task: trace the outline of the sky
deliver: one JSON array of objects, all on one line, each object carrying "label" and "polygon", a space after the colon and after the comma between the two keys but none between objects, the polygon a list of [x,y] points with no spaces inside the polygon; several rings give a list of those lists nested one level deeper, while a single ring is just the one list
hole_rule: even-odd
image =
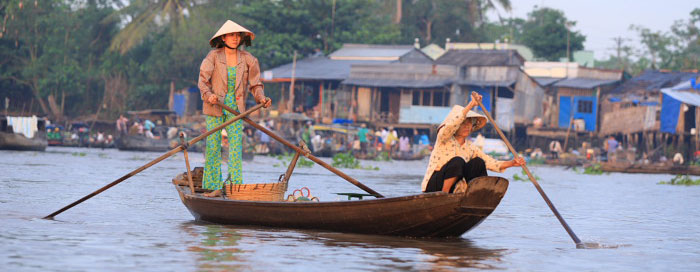
[{"label": "sky", "polygon": [[[636,32],[628,29],[631,24],[640,25],[655,31],[663,31],[668,32],[675,21],[680,20],[689,20],[690,12],[695,8],[700,8],[700,0],[665,0],[661,1],[641,0],[634,1],[628,0],[511,0],[512,9],[512,17],[527,18],[527,13],[533,10],[533,6],[554,8],[563,11],[568,20],[577,22],[573,29],[587,36],[584,45],[585,49],[594,51],[596,59],[606,59],[615,52],[615,43],[612,38],[619,37],[626,39],[625,44],[637,49],[641,48],[640,41]],[[498,11],[502,17],[510,17],[511,15],[499,7]],[[497,19],[496,13],[492,11],[489,15],[492,20]]]}]

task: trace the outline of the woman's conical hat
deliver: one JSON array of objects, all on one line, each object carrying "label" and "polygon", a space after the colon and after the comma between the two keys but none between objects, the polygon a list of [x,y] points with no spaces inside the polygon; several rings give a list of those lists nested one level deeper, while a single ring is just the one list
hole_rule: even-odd
[{"label": "woman's conical hat", "polygon": [[213,46],[212,44],[214,39],[225,34],[239,32],[244,32],[249,34],[251,41],[255,39],[255,34],[251,31],[230,20],[227,20],[213,36],[210,40],[209,43]]},{"label": "woman's conical hat", "polygon": [[[476,131],[482,128],[486,125],[487,121],[487,118],[483,115],[474,111],[470,110],[467,114],[465,118],[465,122],[466,121],[471,118],[473,118],[477,119],[477,123],[476,127],[472,129],[472,132]],[[449,120],[457,117],[457,116],[462,114],[464,107],[463,107],[459,105],[454,105],[447,117],[444,120]],[[440,125],[438,129],[442,128],[445,124],[445,121],[442,121],[444,122]]]}]

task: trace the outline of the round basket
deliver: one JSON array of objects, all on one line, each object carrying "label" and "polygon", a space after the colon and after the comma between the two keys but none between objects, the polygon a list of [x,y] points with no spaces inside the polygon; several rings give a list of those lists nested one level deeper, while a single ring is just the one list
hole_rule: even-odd
[{"label": "round basket", "polygon": [[225,191],[225,197],[228,199],[237,200],[260,201],[283,201],[285,193],[287,189],[287,183],[279,182],[274,183],[246,184],[228,184],[224,185]]}]

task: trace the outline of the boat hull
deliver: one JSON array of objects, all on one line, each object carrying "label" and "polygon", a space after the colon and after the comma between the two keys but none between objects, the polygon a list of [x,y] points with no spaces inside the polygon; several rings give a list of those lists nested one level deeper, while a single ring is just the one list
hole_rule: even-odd
[{"label": "boat hull", "polygon": [[458,237],[478,225],[498,206],[508,187],[508,180],[497,177],[482,177],[472,181],[466,193],[449,194],[442,192],[427,193],[409,196],[352,201],[316,202],[275,202],[239,201],[220,198],[210,198],[191,194],[188,186],[175,185],[183,203],[197,220],[230,225],[248,225],[289,228],[327,230],[340,232],[418,237]]},{"label": "boat hull", "polygon": [[38,131],[33,138],[28,138],[23,135],[16,133],[0,132],[0,150],[11,150],[34,151],[44,151],[48,144],[48,142],[44,134]]},{"label": "boat hull", "polygon": [[151,139],[144,136],[127,136],[129,135],[120,137],[115,141],[116,145],[119,150],[138,151],[163,152],[169,151],[171,148],[171,140],[165,139]]}]

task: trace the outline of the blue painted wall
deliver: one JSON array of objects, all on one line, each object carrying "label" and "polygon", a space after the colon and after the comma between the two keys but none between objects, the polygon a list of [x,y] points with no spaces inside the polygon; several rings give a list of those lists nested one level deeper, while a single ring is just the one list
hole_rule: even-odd
[{"label": "blue painted wall", "polygon": [[[559,103],[559,128],[568,128],[572,112],[574,119],[583,119],[585,122],[585,131],[596,131],[597,117],[597,98],[594,96],[573,96],[573,100],[571,96],[560,96]],[[578,111],[578,105],[580,101],[587,101],[592,103],[592,109],[590,113]]]}]

